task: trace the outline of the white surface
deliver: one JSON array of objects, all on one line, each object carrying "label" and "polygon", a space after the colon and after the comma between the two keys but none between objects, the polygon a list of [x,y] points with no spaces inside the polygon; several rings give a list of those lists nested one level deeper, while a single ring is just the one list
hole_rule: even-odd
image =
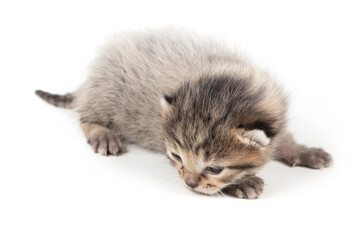
[{"label": "white surface", "polygon": [[[1,131],[0,144],[2,152],[0,163],[0,239],[196,239],[323,239],[359,239],[359,155],[359,63],[360,47],[358,6],[355,1],[300,1],[296,3],[292,1],[219,1],[215,3],[207,1],[58,1],[1,1],[0,6],[0,77]],[[108,36],[119,31],[163,26],[166,25],[182,26],[223,38],[230,43],[238,43],[255,61],[271,70],[289,88],[292,101],[290,119],[290,127],[299,141],[314,146],[322,146],[334,156],[335,166],[321,171],[302,168],[291,168],[276,162],[269,163],[260,173],[267,185],[261,199],[253,200],[202,196],[190,192],[180,182],[176,171],[164,156],[133,147],[129,147],[129,153],[118,158],[95,155],[86,143],[78,124],[77,116],[67,111],[55,108],[43,102],[34,95],[33,91],[38,88],[57,93],[71,92],[84,81],[88,64],[98,48]]]}]

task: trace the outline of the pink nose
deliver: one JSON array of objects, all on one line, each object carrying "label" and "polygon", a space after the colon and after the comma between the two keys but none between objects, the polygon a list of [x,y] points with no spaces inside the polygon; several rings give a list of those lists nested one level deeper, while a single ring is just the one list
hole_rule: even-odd
[{"label": "pink nose", "polygon": [[188,174],[188,176],[186,176],[184,182],[185,180],[185,184],[189,187],[193,189],[197,187],[199,183],[200,179],[201,178],[193,174]]},{"label": "pink nose", "polygon": [[189,187],[193,189],[194,188],[198,186],[198,183],[196,182],[189,181],[185,180],[185,184]]}]

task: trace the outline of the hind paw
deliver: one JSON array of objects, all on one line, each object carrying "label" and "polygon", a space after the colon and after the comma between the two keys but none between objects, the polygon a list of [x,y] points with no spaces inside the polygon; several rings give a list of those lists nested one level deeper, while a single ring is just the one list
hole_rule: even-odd
[{"label": "hind paw", "polygon": [[100,153],[100,154],[105,156],[109,155],[113,155],[115,156],[125,152],[125,149],[120,140],[110,131],[105,131],[107,132],[99,132],[95,134],[92,135],[88,140],[88,142],[96,153]]},{"label": "hind paw", "polygon": [[86,136],[88,140],[88,142],[92,147],[95,152],[106,156],[109,155],[115,155],[115,156],[120,154],[126,152],[126,150],[121,141],[111,130],[98,124],[94,124],[83,122],[81,125]]}]

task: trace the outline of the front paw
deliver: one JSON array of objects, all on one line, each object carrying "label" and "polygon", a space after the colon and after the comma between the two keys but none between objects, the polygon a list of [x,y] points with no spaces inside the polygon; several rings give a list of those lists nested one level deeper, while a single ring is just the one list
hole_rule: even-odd
[{"label": "front paw", "polygon": [[333,162],[332,159],[331,155],[324,151],[323,149],[319,148],[307,148],[302,151],[299,152],[298,156],[294,157],[292,160],[293,163],[292,166],[305,166],[310,168],[319,169],[325,168],[331,166],[332,162]]},{"label": "front paw", "polygon": [[229,195],[237,198],[254,199],[258,198],[263,191],[264,187],[264,180],[254,175],[250,175],[252,176],[246,176],[241,179],[240,182],[234,185],[230,185],[221,191]]}]

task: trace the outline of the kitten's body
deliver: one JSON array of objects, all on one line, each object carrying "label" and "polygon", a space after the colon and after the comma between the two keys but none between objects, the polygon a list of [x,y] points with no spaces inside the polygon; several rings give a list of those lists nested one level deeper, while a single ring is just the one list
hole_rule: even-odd
[{"label": "kitten's body", "polygon": [[[182,155],[181,162],[174,162],[187,185],[203,193],[213,193],[227,186],[226,192],[239,197],[255,197],[262,191],[262,181],[258,180],[255,185],[256,177],[246,178],[245,175],[253,174],[270,157],[275,153],[280,153],[278,157],[293,156],[283,160],[290,162],[298,157],[295,143],[290,147],[282,148],[284,139],[287,106],[286,99],[280,87],[272,80],[268,74],[251,65],[243,58],[223,45],[210,40],[206,41],[190,34],[170,29],[165,30],[122,34],[115,37],[102,51],[93,63],[88,79],[82,87],[72,95],[56,96],[40,91],[36,93],[54,105],[71,108],[79,113],[83,129],[94,150],[104,154],[117,154],[125,151],[125,144],[133,143],[154,151],[167,152],[170,158],[174,151]],[[218,183],[206,181],[205,170],[195,169],[195,165],[211,165],[223,163],[225,158],[228,164],[239,166],[250,165],[255,167],[237,172],[225,171],[231,181]],[[247,193],[242,183],[246,182],[256,193]],[[327,166],[331,159],[327,155],[319,159],[326,162],[319,167]],[[199,181],[216,187],[202,187],[198,190]],[[165,96],[161,107],[159,100]]]},{"label": "kitten's body", "polygon": [[[88,80],[75,94],[74,109],[79,112],[82,121],[99,123],[106,126],[112,121],[112,130],[126,142],[138,144],[151,150],[164,151],[162,121],[160,113],[160,99],[165,95],[173,94],[184,82],[197,80],[201,76],[209,77],[224,74],[242,79],[246,79],[253,74],[259,74],[259,70],[255,69],[234,53],[223,46],[210,41],[204,41],[188,34],[169,29],[165,31],[158,31],[154,32],[122,34],[115,37],[102,51],[93,64]],[[271,83],[267,82],[268,88],[272,89]],[[265,82],[267,76],[263,76]]]}]

